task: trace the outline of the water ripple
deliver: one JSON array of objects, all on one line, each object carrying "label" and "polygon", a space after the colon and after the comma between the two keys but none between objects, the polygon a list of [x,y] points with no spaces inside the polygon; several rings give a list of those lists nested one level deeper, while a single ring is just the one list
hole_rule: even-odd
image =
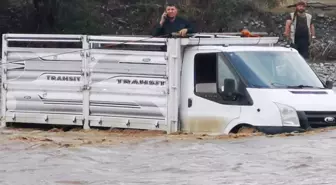
[{"label": "water ripple", "polygon": [[180,185],[190,184],[197,185],[211,184],[250,185],[285,185],[289,184],[302,185],[332,185],[336,184],[336,160],[334,160],[336,152],[336,146],[335,142],[336,132],[331,132],[310,136],[299,136],[285,138],[279,137],[271,138],[261,137],[245,139],[234,141],[220,140],[212,141],[208,140],[200,141],[166,141],[158,139],[135,144],[125,144],[108,147],[83,147],[74,149],[68,148],[50,148],[32,147],[28,144],[6,144],[0,145],[0,185],[25,185],[29,184],[40,185],[64,185],[89,185],[124,184],[169,185],[173,184]]}]

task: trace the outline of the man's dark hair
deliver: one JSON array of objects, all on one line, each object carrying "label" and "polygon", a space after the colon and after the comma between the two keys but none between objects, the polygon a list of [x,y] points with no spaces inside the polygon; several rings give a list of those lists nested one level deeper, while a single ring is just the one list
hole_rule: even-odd
[{"label": "man's dark hair", "polygon": [[166,3],[166,7],[170,6],[174,6],[174,7],[178,8],[177,4],[175,3]]}]

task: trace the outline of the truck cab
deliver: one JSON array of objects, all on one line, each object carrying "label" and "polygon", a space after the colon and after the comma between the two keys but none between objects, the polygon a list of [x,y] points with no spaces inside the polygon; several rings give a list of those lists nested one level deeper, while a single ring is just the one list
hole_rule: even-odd
[{"label": "truck cab", "polygon": [[181,120],[184,131],[195,133],[225,133],[236,132],[243,126],[253,127],[262,132],[271,134],[285,132],[300,131],[313,126],[332,125],[334,122],[328,120],[332,118],[336,117],[336,97],[333,91],[324,84],[295,49],[283,47],[237,46],[217,46],[219,47],[206,46],[202,47],[191,47],[185,50],[182,71],[181,100]]}]

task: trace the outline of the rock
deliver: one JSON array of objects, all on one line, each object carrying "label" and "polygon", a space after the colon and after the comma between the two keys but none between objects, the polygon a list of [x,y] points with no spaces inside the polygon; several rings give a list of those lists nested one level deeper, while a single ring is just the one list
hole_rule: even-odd
[{"label": "rock", "polygon": [[317,17],[320,18],[324,18],[325,16],[325,14],[324,13],[321,13],[317,14]]},{"label": "rock", "polygon": [[311,63],[309,64],[311,67],[317,74],[322,80],[323,81],[330,80],[332,81],[336,81],[336,62],[329,62],[327,63]]}]

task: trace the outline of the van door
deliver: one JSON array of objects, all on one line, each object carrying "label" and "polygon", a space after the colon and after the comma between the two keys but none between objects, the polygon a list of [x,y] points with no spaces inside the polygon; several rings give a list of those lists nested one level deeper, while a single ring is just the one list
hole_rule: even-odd
[{"label": "van door", "polygon": [[223,133],[226,126],[233,120],[239,118],[241,110],[241,106],[236,99],[222,97],[221,93],[224,89],[224,79],[234,79],[235,85],[235,89],[238,91],[239,84],[241,83],[239,76],[234,71],[222,53],[199,53],[195,55],[193,66],[193,90],[190,90],[188,94],[188,101],[183,103],[189,104],[186,106],[182,106],[182,112],[187,113],[184,117],[182,129],[185,131],[195,133]]}]

